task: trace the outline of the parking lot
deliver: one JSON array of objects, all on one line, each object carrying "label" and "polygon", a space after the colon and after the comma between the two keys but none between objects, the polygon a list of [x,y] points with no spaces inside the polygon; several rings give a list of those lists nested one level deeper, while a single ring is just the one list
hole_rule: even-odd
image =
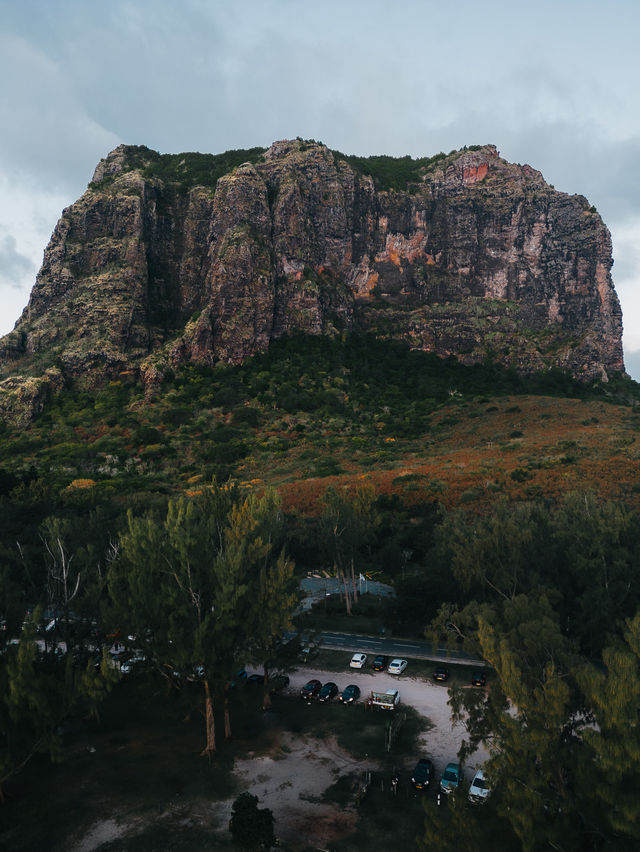
[{"label": "parking lot", "polygon": [[[461,724],[452,725],[450,709],[448,705],[448,693],[447,684],[436,683],[424,678],[411,675],[411,660],[405,674],[397,677],[384,671],[374,673],[368,668],[339,672],[304,666],[291,673],[289,690],[296,695],[308,680],[315,678],[322,682],[335,681],[341,691],[350,683],[356,684],[361,689],[361,704],[353,708],[345,708],[345,712],[357,712],[364,707],[363,702],[372,691],[382,692],[392,688],[399,689],[401,703],[410,706],[431,723],[432,727],[421,735],[421,752],[433,760],[437,779],[448,762],[455,760],[458,750],[465,735],[465,727]],[[481,748],[474,753],[465,767],[465,778],[470,781],[476,769],[484,763],[489,755]],[[348,667],[348,656],[344,664]]]}]

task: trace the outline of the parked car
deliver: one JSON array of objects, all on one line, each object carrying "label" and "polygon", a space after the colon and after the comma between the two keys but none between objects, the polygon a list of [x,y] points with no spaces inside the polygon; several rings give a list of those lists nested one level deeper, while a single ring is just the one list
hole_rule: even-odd
[{"label": "parked car", "polygon": [[372,691],[369,701],[371,706],[387,710],[394,710],[399,703],[400,699],[400,695],[398,690],[392,688],[387,690],[383,693]]},{"label": "parked car", "polygon": [[359,699],[361,692],[359,686],[352,684],[347,686],[339,697],[340,701],[345,704],[355,703]]},{"label": "parked car", "polygon": [[442,776],[440,783],[440,789],[442,793],[447,794],[458,789],[461,782],[461,768],[459,763],[453,762],[448,763]]},{"label": "parked car", "polygon": [[449,670],[445,667],[441,666],[437,667],[433,673],[433,677],[435,681],[442,682],[446,681],[449,677]]},{"label": "parked car", "polygon": [[408,663],[407,660],[397,658],[392,660],[389,664],[387,669],[388,673],[399,675],[403,673],[407,667]]},{"label": "parked car", "polygon": [[427,758],[421,758],[416,765],[412,773],[411,782],[412,786],[417,790],[427,789],[430,783],[433,770],[433,765],[431,760]]},{"label": "parked car", "polygon": [[318,647],[314,645],[304,645],[301,649],[298,655],[298,661],[302,663],[306,663],[313,659],[317,657],[319,653]]},{"label": "parked car", "polygon": [[470,801],[476,803],[483,802],[487,799],[491,792],[485,775],[482,769],[478,769],[470,785],[468,796]]},{"label": "parked car", "polygon": [[264,674],[253,673],[247,677],[247,685],[256,686],[263,686],[265,682],[265,678]]},{"label": "parked car", "polygon": [[486,676],[483,672],[479,671],[475,671],[472,675],[471,682],[473,686],[478,687],[484,687],[486,684]]},{"label": "parked car", "polygon": [[352,657],[350,663],[350,667],[353,668],[361,669],[366,661],[367,658],[365,654],[361,653],[355,653]]},{"label": "parked car", "polygon": [[339,691],[337,685],[333,682],[326,682],[322,687],[318,695],[318,701],[324,703],[328,703],[337,695]]},{"label": "parked car", "polygon": [[305,699],[309,699],[317,697],[322,687],[322,685],[320,681],[316,679],[312,679],[303,686],[300,693],[301,698]]},{"label": "parked car", "polygon": [[201,665],[196,665],[193,669],[190,675],[186,676],[188,681],[192,682],[203,679],[205,675],[205,668]]},{"label": "parked car", "polygon": [[129,674],[133,672],[140,664],[146,661],[146,656],[140,652],[133,655],[127,660],[122,663],[120,667],[121,673],[125,674]]},{"label": "parked car", "polygon": [[388,664],[389,660],[388,656],[384,655],[377,655],[372,662],[371,667],[374,671],[382,671],[386,669]]},{"label": "parked car", "polygon": [[248,675],[244,668],[237,671],[232,679],[230,684],[230,688],[235,688],[242,685],[246,683]]}]

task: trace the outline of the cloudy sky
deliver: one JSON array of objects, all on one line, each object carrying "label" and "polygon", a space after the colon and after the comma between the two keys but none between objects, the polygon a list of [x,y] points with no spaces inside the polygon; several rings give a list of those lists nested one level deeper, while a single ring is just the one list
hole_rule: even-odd
[{"label": "cloudy sky", "polygon": [[487,0],[437,0],[155,0],[0,0],[0,334],[11,329],[27,301],[44,249],[61,211],[84,191],[98,160],[121,142],[146,145],[164,153],[186,151],[219,152],[299,136],[318,139],[346,153],[424,156],[472,144],[494,143],[507,160],[534,165],[558,190],[583,194],[597,207],[614,236],[614,281],[623,306],[627,370],[640,380],[640,50],[640,2],[631,0]]}]

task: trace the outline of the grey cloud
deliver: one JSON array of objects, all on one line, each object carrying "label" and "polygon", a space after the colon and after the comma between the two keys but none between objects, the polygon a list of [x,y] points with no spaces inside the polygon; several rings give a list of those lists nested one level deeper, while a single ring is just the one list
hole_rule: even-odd
[{"label": "grey cloud", "polygon": [[78,191],[80,178],[85,185],[89,181],[96,161],[119,142],[117,136],[95,122],[78,102],[73,91],[73,87],[64,70],[35,47],[18,37],[3,34],[0,38],[0,78],[13,81],[11,86],[3,86],[0,92],[0,112],[3,116],[3,131],[0,137],[0,160],[4,171],[18,179],[49,191],[60,189]]},{"label": "grey cloud", "polygon": [[17,251],[17,244],[15,238],[10,234],[0,234],[0,284],[22,290],[24,285],[24,279],[28,276],[32,276],[35,272],[35,267],[31,259]]},{"label": "grey cloud", "polygon": [[640,381],[640,350],[636,350],[630,351],[625,348],[624,354],[625,368],[627,373],[636,381]]}]

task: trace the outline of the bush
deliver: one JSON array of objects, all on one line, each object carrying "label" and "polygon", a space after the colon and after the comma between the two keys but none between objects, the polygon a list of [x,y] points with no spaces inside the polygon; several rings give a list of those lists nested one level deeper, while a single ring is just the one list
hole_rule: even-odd
[{"label": "bush", "polygon": [[229,829],[237,846],[243,850],[254,850],[269,849],[275,844],[276,840],[273,828],[274,820],[273,815],[270,809],[258,809],[258,797],[245,792],[236,799],[232,806],[232,815],[229,825]]}]

